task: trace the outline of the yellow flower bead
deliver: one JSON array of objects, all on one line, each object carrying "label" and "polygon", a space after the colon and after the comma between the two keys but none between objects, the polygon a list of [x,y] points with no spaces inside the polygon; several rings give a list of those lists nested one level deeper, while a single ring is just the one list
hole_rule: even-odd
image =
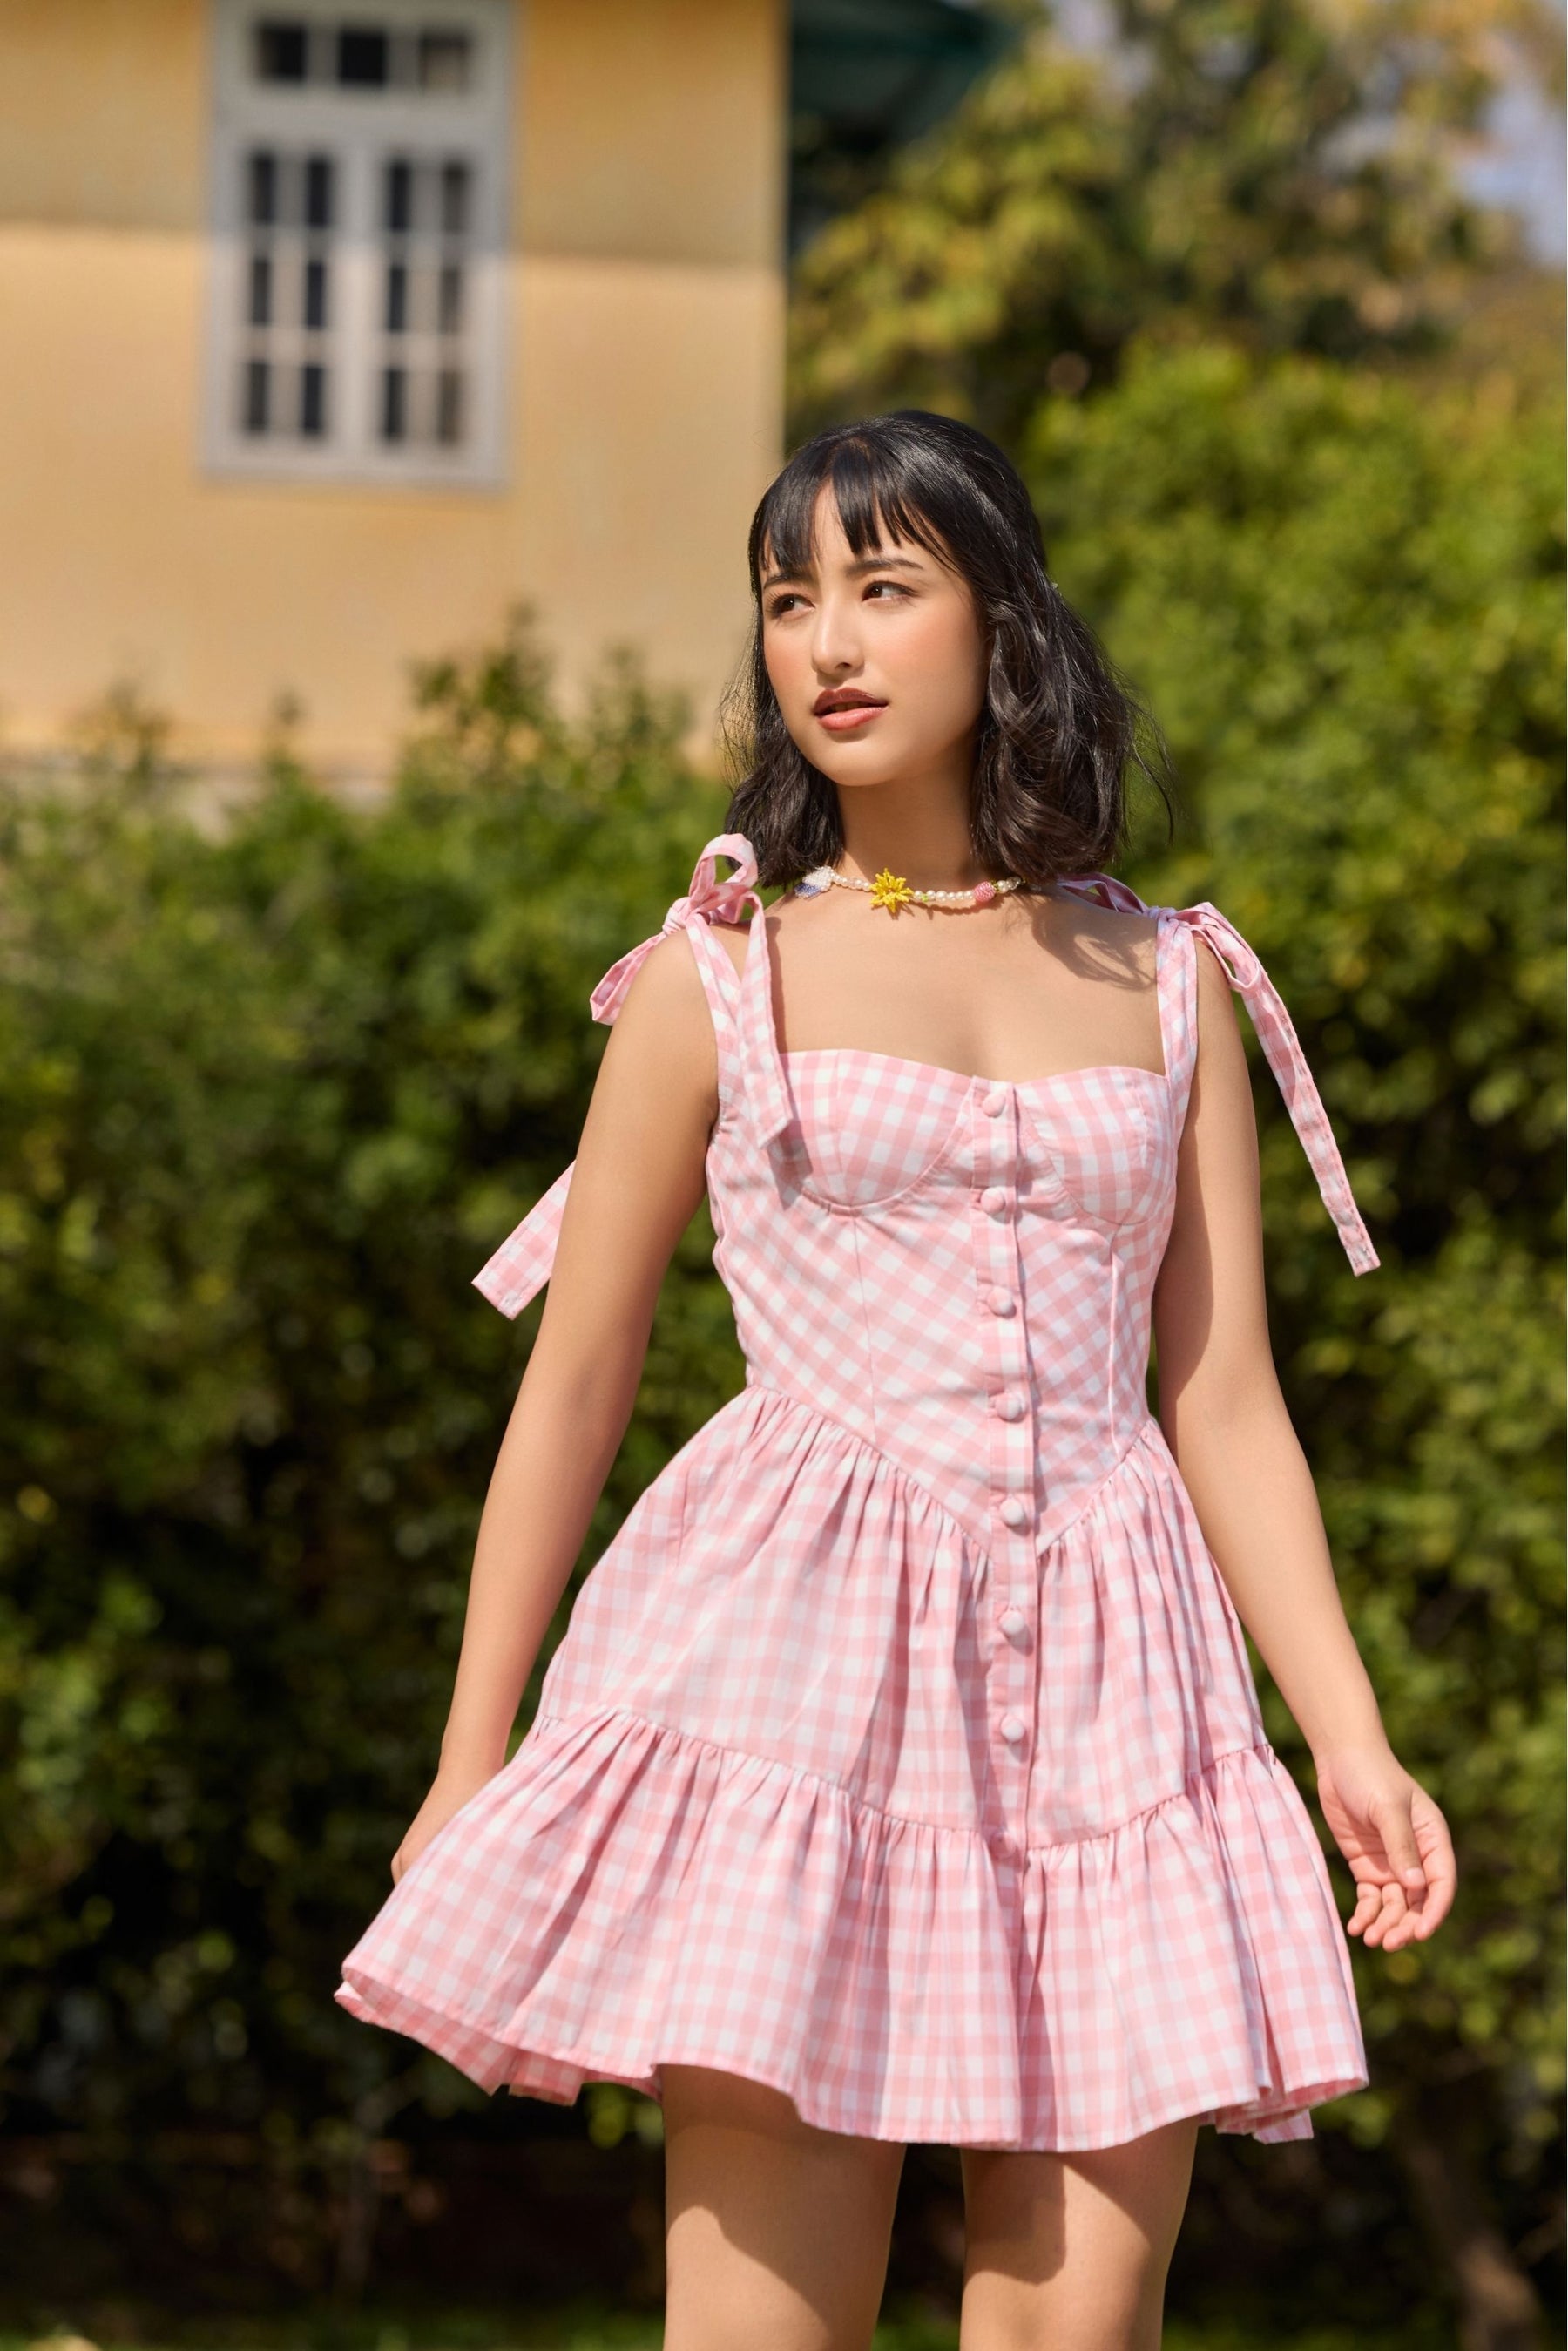
[{"label": "yellow flower bead", "polygon": [[894,914],[912,901],[913,894],[903,877],[894,875],[889,869],[885,868],[874,877],[871,893],[873,903]]}]

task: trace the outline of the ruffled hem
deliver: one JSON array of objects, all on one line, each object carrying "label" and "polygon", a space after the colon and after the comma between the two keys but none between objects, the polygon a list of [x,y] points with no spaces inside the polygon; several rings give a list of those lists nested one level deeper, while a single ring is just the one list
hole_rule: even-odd
[{"label": "ruffled hem", "polygon": [[1064,2152],[1119,2144],[1187,2116],[1269,2142],[1312,2137],[1311,2107],[1367,2082],[1347,1950],[1321,1849],[1293,1781],[1266,1744],[1219,1754],[1180,1790],[1106,1833],[1024,1853],[975,1828],[903,1821],[863,1804],[835,1782],[611,1708],[566,1718],[540,1715],[513,1760],[427,1847],[345,1962],[338,2001],[357,2017],[418,2039],[481,2085],[570,2104],[587,2080],[615,2081],[661,2099],[665,2064],[716,2066],[784,2091],[808,2124],[871,2139]]}]

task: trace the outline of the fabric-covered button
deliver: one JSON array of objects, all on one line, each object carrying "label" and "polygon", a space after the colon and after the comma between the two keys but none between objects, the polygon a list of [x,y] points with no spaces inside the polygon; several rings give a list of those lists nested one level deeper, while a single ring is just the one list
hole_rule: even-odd
[{"label": "fabric-covered button", "polygon": [[1023,1416],[1024,1406],[1023,1400],[1018,1395],[1010,1392],[996,1397],[994,1408],[998,1416],[1007,1422],[1016,1422]]},{"label": "fabric-covered button", "polygon": [[998,1186],[991,1186],[982,1191],[981,1197],[981,1205],[987,1214],[994,1217],[1002,1217],[1007,1211],[1008,1196],[1005,1190]]},{"label": "fabric-covered button", "polygon": [[1010,1496],[999,1505],[999,1515],[1005,1525],[1015,1530],[1023,1528],[1027,1523],[1028,1512],[1026,1506],[1019,1498]]},{"label": "fabric-covered button", "polygon": [[1007,1098],[1005,1091],[999,1085],[989,1090],[982,1098],[981,1107],[987,1115],[993,1118],[998,1116],[1005,1110]]},{"label": "fabric-covered button", "polygon": [[988,1841],[991,1852],[998,1857],[1007,1857],[1010,1848],[1010,1841],[1005,1831],[992,1832]]},{"label": "fabric-covered button", "polygon": [[1002,1737],[1011,1743],[1017,1744],[1023,1740],[1026,1733],[1026,1726],[1022,1717],[1014,1712],[1010,1711],[1001,1716],[998,1727]]},{"label": "fabric-covered button", "polygon": [[1010,1638],[1015,1638],[1028,1631],[1028,1621],[1023,1612],[1015,1605],[1010,1605],[1002,1612],[998,1621],[1002,1630]]},{"label": "fabric-covered button", "polygon": [[993,1289],[989,1294],[987,1302],[992,1314],[1002,1319],[1011,1319],[1016,1311],[1015,1301],[1011,1293],[1004,1290]]}]

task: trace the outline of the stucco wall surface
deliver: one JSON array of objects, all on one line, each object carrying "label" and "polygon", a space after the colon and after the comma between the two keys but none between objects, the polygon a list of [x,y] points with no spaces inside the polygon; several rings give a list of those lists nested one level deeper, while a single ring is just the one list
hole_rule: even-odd
[{"label": "stucco wall surface", "polygon": [[611,644],[636,644],[654,674],[690,691],[701,726],[744,636],[744,524],[778,455],[782,359],[783,36],[779,0],[527,0],[515,26],[512,245],[504,259],[508,390],[503,485],[469,489],[244,481],[203,470],[200,407],[207,270],[208,29],[205,0],[0,0],[0,741],[53,743],[109,684],[130,679],[174,716],[188,755],[244,759],[281,695],[303,705],[306,753],[345,772],[383,766],[405,713],[408,659],[474,644],[520,600],[534,604],[570,694]]}]

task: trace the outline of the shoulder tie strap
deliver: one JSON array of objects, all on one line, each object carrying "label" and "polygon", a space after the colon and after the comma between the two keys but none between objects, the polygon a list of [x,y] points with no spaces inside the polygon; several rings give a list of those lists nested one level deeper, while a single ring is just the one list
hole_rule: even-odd
[{"label": "shoulder tie strap", "polygon": [[1148,907],[1126,883],[1103,874],[1064,882],[1062,888],[1114,910],[1143,914],[1181,924],[1212,948],[1235,991],[1242,998],[1355,1274],[1375,1270],[1380,1261],[1357,1207],[1327,1114],[1288,1011],[1257,956],[1232,924],[1209,901],[1185,908]]},{"label": "shoulder tie strap", "polygon": [[[590,1009],[595,1021],[613,1025],[644,962],[663,938],[698,920],[735,922],[747,904],[760,915],[756,861],[750,843],[743,835],[728,833],[711,838],[698,859],[689,892],[670,904],[659,932],[638,944],[609,967],[591,994]],[[475,1276],[473,1285],[504,1315],[514,1319],[548,1280],[553,1266],[573,1170],[569,1165]],[[716,862],[722,856],[736,867],[728,879],[719,879]]]}]

